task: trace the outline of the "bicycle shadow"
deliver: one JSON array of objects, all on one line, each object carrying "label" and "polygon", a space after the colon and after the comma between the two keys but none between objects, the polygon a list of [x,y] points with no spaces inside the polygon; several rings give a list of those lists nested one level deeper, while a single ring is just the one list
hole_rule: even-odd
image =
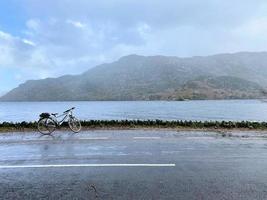
[{"label": "bicycle shadow", "polygon": [[48,135],[39,134],[41,135],[37,138],[40,139],[48,139],[52,141],[59,141],[73,139],[77,139],[77,133],[66,131],[60,131],[62,132],[51,134],[46,134]]},{"label": "bicycle shadow", "polygon": [[51,134],[47,135],[40,134],[38,137],[38,139],[48,139],[55,140],[59,140],[62,139],[58,136],[55,136]]}]

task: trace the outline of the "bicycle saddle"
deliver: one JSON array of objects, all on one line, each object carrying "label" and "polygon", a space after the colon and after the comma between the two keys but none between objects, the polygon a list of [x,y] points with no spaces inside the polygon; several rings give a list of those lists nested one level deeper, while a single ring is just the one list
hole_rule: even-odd
[{"label": "bicycle saddle", "polygon": [[42,118],[46,118],[50,117],[50,114],[48,113],[41,113],[39,116]]},{"label": "bicycle saddle", "polygon": [[59,114],[57,113],[51,113],[51,115],[55,116]]}]

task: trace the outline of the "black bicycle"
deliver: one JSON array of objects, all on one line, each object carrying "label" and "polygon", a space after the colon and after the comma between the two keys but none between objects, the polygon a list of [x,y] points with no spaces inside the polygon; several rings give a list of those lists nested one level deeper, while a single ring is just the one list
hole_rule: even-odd
[{"label": "black bicycle", "polygon": [[[40,114],[40,118],[38,122],[38,131],[43,134],[45,135],[49,135],[53,132],[54,132],[56,128],[61,126],[63,122],[68,122],[68,125],[71,130],[76,133],[78,133],[81,129],[81,125],[80,120],[79,120],[74,116],[72,111],[76,108],[74,107],[70,109],[63,112],[64,113],[60,115],[57,113],[44,113]],[[57,120],[60,118],[62,118],[61,120]]]}]

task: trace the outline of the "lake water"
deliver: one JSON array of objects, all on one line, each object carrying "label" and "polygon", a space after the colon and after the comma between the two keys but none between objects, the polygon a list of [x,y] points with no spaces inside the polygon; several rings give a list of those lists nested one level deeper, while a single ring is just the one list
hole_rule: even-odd
[{"label": "lake water", "polygon": [[244,120],[259,121],[267,121],[267,103],[259,100],[209,100],[207,101],[158,101],[124,101],[120,102],[118,101],[114,102],[110,101],[90,102],[85,101],[81,102],[0,102],[0,121],[11,121],[15,122],[24,121],[33,121],[38,120],[39,114],[42,112],[58,112],[60,113],[69,108],[76,107],[74,114],[79,118],[83,120],[97,119],[99,120],[122,119],[151,119],[174,120],[202,120],[200,121],[209,120],[229,120],[240,121]]}]

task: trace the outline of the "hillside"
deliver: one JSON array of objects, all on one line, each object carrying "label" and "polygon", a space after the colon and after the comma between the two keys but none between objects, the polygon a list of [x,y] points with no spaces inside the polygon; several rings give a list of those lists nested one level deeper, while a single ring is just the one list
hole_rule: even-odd
[{"label": "hillside", "polygon": [[73,76],[69,75],[56,78],[50,78],[39,80],[31,80],[20,85],[3,96],[0,100],[5,101],[45,101],[74,100],[168,100],[191,99],[219,99],[252,98],[263,98],[267,84],[267,52],[253,53],[243,52],[241,53],[213,55],[215,56],[183,58],[160,56],[149,56],[149,57],[134,55],[123,57],[117,61],[112,63],[99,65],[79,75]]},{"label": "hillside", "polygon": [[178,89],[172,92],[168,95],[164,95],[171,100],[198,99],[251,99],[260,98],[264,97],[265,91],[258,84],[238,78],[229,76],[222,76],[218,77],[200,77],[197,79],[188,82]]}]

